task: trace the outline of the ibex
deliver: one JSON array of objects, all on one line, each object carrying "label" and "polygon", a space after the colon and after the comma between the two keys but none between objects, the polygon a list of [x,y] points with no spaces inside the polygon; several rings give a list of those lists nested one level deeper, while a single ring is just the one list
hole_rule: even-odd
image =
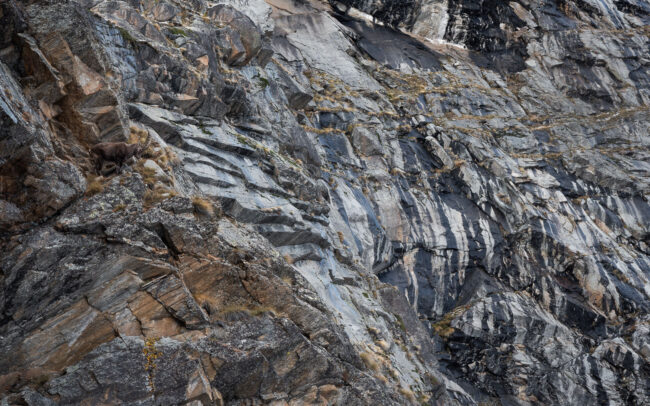
[{"label": "ibex", "polygon": [[149,132],[147,132],[147,136],[145,144],[136,143],[134,144],[129,144],[122,142],[117,142],[101,143],[97,144],[91,148],[91,155],[94,161],[96,172],[100,174],[104,162],[111,162],[115,163],[117,170],[117,174],[121,173],[122,165],[132,157],[140,158],[142,154],[148,147],[151,141]]}]

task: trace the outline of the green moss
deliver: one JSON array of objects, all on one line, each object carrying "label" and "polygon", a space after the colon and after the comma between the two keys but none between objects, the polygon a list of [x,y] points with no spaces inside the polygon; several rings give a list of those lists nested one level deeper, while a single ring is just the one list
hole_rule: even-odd
[{"label": "green moss", "polygon": [[203,122],[199,122],[198,126],[199,128],[203,133],[207,135],[211,135],[211,134],[206,128]]},{"label": "green moss", "polygon": [[175,27],[173,27],[169,29],[170,33],[174,35],[180,35],[186,37],[188,36],[185,30]]},{"label": "green moss", "polygon": [[137,40],[125,29],[118,26],[118,30],[125,42],[134,46],[137,44]]},{"label": "green moss", "polygon": [[404,323],[403,320],[400,315],[396,314],[393,315],[396,317],[397,323],[400,329],[404,332],[406,332],[406,328]]},{"label": "green moss", "polygon": [[258,77],[258,85],[263,89],[264,89],[269,86],[270,83],[269,83],[268,79],[262,77]]},{"label": "green moss", "polygon": [[235,134],[235,135],[238,141],[242,144],[249,146],[253,146],[249,140],[244,136],[238,133]]}]

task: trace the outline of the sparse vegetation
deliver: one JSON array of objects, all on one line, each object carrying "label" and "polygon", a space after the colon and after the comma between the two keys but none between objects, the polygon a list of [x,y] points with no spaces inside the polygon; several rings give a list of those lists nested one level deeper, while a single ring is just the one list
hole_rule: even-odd
[{"label": "sparse vegetation", "polygon": [[439,386],[440,385],[440,381],[432,374],[430,372],[426,372],[425,375],[425,376],[431,384],[431,385],[435,386]]},{"label": "sparse vegetation", "polygon": [[198,125],[199,128],[203,134],[208,135],[212,135],[206,128],[203,122],[201,120]]},{"label": "sparse vegetation", "polygon": [[453,334],[455,330],[451,325],[452,320],[459,316],[469,309],[470,305],[469,304],[464,306],[460,306],[452,310],[446,314],[436,323],[432,323],[432,327],[435,333],[444,338],[447,338]]},{"label": "sparse vegetation", "polygon": [[300,126],[307,132],[311,132],[318,135],[327,134],[337,133],[341,134],[345,134],[345,131],[341,130],[337,128],[330,127],[320,128],[316,128],[305,125]]},{"label": "sparse vegetation", "polygon": [[259,305],[253,305],[243,304],[245,305],[237,304],[232,304],[227,306],[220,309],[219,314],[224,315],[242,312],[255,317],[259,316],[265,313],[270,312],[275,315],[275,310],[271,307]]},{"label": "sparse vegetation", "polygon": [[177,27],[171,27],[169,30],[171,34],[175,35],[179,35],[185,37],[187,37],[188,36],[185,30],[182,29]]},{"label": "sparse vegetation", "polygon": [[85,194],[88,196],[92,196],[103,191],[105,187],[103,181],[104,180],[102,176],[97,176],[93,174],[89,174],[86,179],[87,185]]},{"label": "sparse vegetation", "polygon": [[152,168],[145,167],[144,165],[140,164],[138,164],[136,168],[137,172],[141,175],[145,184],[150,187],[154,187],[154,186],[156,182],[156,172],[157,171]]},{"label": "sparse vegetation", "polygon": [[176,191],[162,187],[157,187],[154,189],[149,189],[145,192],[143,201],[143,205],[146,210],[165,200],[178,195]]},{"label": "sparse vegetation", "polygon": [[123,210],[128,206],[125,204],[118,204],[113,208],[113,212],[118,212]]},{"label": "sparse vegetation", "polygon": [[30,383],[36,387],[41,387],[48,383],[51,377],[47,374],[39,374],[30,380]]},{"label": "sparse vegetation", "polygon": [[365,364],[370,370],[377,371],[381,368],[380,367],[379,363],[375,360],[375,356],[368,352],[363,352],[359,354],[361,358]]},{"label": "sparse vegetation", "polygon": [[379,335],[380,332],[379,329],[378,329],[374,327],[367,327],[367,330],[370,335],[375,336]]},{"label": "sparse vegetation", "polygon": [[395,317],[399,328],[404,332],[406,332],[406,328],[402,318],[400,315],[396,314],[394,314]]},{"label": "sparse vegetation", "polygon": [[213,216],[214,214],[214,207],[212,203],[208,200],[198,196],[192,197],[192,201],[194,208],[195,212],[202,215]]},{"label": "sparse vegetation", "polygon": [[268,79],[265,78],[260,76],[260,77],[257,78],[258,82],[258,86],[263,90],[267,88],[265,87],[268,87],[270,83],[269,83]]},{"label": "sparse vegetation", "polygon": [[625,275],[617,268],[615,268],[612,270],[612,274],[618,279],[622,282],[629,284],[630,283],[630,279]]},{"label": "sparse vegetation", "polygon": [[294,259],[290,256],[288,254],[284,254],[286,255],[283,255],[284,260],[290,265],[292,265],[294,263]]},{"label": "sparse vegetation", "polygon": [[377,340],[376,343],[384,352],[388,352],[390,348],[390,344],[387,341],[383,340]]},{"label": "sparse vegetation", "polygon": [[375,376],[379,381],[386,385],[389,381],[388,380],[383,374],[379,373],[378,372]]},{"label": "sparse vegetation", "polygon": [[415,394],[410,389],[402,387],[400,387],[399,390],[400,394],[407,398],[412,402],[415,402],[416,400]]},{"label": "sparse vegetation", "polygon": [[118,30],[121,36],[127,44],[131,44],[133,46],[137,45],[137,41],[126,29],[119,27],[118,26]]}]

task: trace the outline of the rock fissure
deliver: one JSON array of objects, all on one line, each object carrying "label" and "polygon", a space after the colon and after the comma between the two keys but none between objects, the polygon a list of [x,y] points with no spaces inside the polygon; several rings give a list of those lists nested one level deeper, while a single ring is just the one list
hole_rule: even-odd
[{"label": "rock fissure", "polygon": [[[280,0],[170,1],[7,0],[0,7],[0,189],[0,371],[0,403],[38,405],[65,404],[373,404],[646,404],[650,398],[649,277],[650,174],[648,7],[643,1],[518,1],[464,0],[295,2]],[[88,150],[99,142],[142,142],[143,131],[151,133],[151,144],[119,174],[108,164],[93,176]]]}]

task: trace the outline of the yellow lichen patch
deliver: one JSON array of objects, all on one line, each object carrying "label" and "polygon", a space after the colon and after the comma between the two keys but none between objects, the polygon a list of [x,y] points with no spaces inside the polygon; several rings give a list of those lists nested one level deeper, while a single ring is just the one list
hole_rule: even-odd
[{"label": "yellow lichen patch", "polygon": [[154,381],[155,377],[156,361],[162,354],[156,347],[156,343],[160,339],[156,337],[150,337],[145,339],[145,344],[143,349],[143,353],[145,358],[145,371],[147,372],[148,380],[148,386],[151,393],[155,392],[155,385]]}]

